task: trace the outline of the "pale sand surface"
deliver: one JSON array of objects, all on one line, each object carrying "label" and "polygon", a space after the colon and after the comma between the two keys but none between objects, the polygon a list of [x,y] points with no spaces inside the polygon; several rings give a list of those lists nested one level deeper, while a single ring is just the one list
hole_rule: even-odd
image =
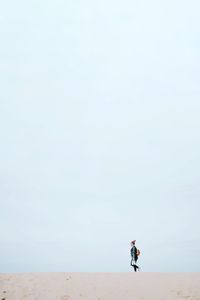
[{"label": "pale sand surface", "polygon": [[190,300],[200,300],[200,273],[133,273],[128,273],[32,273],[0,274],[0,300],[19,300],[23,299],[46,300],[76,300],[80,299],[97,300],[132,300],[136,299],[143,300],[177,300],[181,299]]}]

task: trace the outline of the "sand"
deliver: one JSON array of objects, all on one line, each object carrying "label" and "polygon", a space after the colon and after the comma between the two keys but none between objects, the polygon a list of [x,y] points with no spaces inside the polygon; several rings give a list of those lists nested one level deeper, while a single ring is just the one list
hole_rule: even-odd
[{"label": "sand", "polygon": [[133,273],[128,273],[27,273],[5,274],[0,274],[0,300],[19,300],[23,299],[46,300],[76,300],[80,299],[97,300],[132,300],[136,299],[143,300],[176,300],[180,299],[191,300],[200,300],[200,273]]}]

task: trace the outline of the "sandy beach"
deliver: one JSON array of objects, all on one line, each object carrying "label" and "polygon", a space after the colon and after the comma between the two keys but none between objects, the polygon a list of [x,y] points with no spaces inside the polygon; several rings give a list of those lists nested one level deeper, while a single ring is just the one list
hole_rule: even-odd
[{"label": "sandy beach", "polygon": [[196,300],[200,300],[200,273],[144,273],[139,273],[27,273],[5,274],[0,274],[0,300],[16,300],[29,299],[40,300],[76,300],[80,299],[97,300],[131,300],[135,299],[146,300],[176,300],[181,299]]}]

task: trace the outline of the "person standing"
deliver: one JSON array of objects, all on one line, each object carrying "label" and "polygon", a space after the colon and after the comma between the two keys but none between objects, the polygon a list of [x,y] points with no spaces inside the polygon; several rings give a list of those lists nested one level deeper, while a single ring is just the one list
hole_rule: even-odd
[{"label": "person standing", "polygon": [[136,273],[138,269],[139,271],[139,267],[137,265],[138,256],[140,255],[140,251],[136,248],[135,243],[136,245],[136,240],[134,240],[131,242],[131,246],[132,246],[130,251],[131,253],[131,265],[134,269],[134,270]]}]

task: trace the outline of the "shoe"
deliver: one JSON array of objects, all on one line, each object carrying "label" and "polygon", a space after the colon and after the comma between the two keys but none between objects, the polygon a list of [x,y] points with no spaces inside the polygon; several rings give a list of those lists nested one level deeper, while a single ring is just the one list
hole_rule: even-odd
[{"label": "shoe", "polygon": [[133,265],[135,273],[136,271],[137,273],[137,268],[139,268],[135,265]]}]

